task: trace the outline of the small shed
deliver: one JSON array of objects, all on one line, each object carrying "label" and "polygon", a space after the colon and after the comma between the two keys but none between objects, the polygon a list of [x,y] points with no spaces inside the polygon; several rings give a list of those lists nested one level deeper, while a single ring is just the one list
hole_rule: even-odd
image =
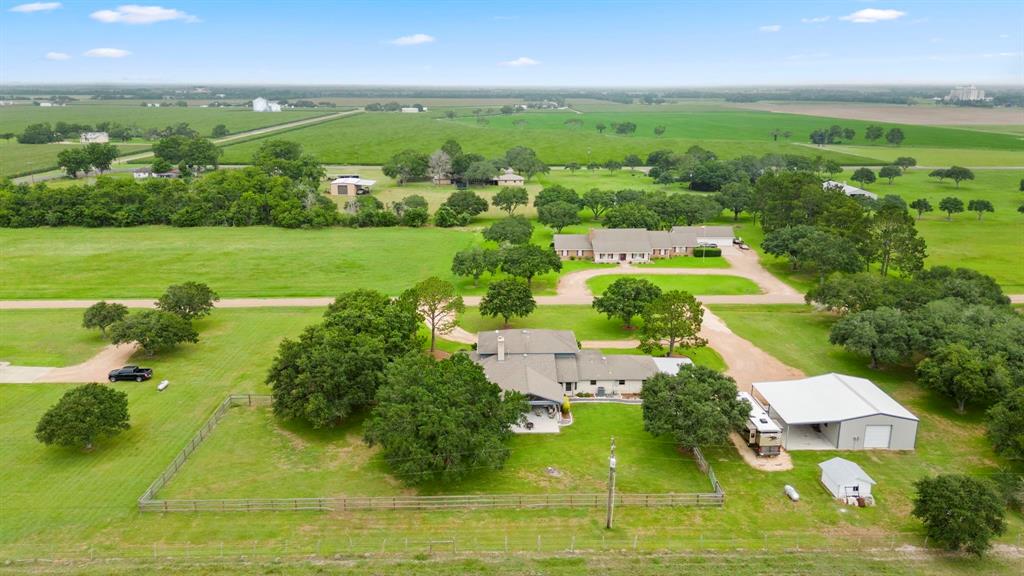
[{"label": "small shed", "polygon": [[852,498],[863,498],[867,500],[872,498],[872,486],[877,483],[857,464],[842,458],[836,457],[820,463],[821,475],[821,482],[830,493],[836,498],[845,501]]}]

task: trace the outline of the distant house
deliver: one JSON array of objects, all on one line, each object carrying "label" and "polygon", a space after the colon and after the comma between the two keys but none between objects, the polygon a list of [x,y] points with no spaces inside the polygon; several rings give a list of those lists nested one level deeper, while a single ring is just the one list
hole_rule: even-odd
[{"label": "distant house", "polygon": [[783,446],[789,450],[861,450],[865,449],[910,450],[915,449],[918,418],[867,379],[841,374],[829,373],[803,379],[752,383],[753,395],[767,410],[769,414],[783,429]]},{"label": "distant house", "polygon": [[842,458],[836,457],[820,463],[821,475],[820,480],[824,487],[832,494],[834,498],[853,503],[862,498],[869,501],[873,500],[871,490],[876,483],[858,464]]},{"label": "distant house", "polygon": [[278,102],[270,101],[262,97],[258,97],[252,101],[252,110],[255,112],[281,112],[281,106]]},{"label": "distant house", "polygon": [[147,167],[143,168],[140,168],[133,171],[133,178],[137,179],[158,178],[167,179],[180,178],[180,172],[178,168],[173,168],[169,171],[165,172],[153,172],[151,168]]},{"label": "distant house", "polygon": [[341,175],[330,182],[330,195],[346,195],[352,197],[359,195],[370,193],[372,187],[376,184],[375,180],[359,178],[359,175]]},{"label": "distant house", "polygon": [[729,246],[733,241],[734,235],[732,226],[677,226],[668,231],[653,231],[642,229],[591,229],[588,234],[554,234],[554,249],[561,259],[579,259],[592,260],[599,263],[642,263],[657,259],[692,253],[693,249],[702,245]]},{"label": "distant house", "polygon": [[842,183],[830,180],[823,183],[823,190],[838,190],[851,197],[865,197],[874,200],[878,198],[876,194],[848,184],[844,181]]},{"label": "distant house", "polygon": [[528,399],[533,415],[527,413],[527,420],[534,423],[528,431],[558,432],[558,423],[554,417],[544,418],[545,414],[552,414],[559,409],[565,396],[585,394],[600,397],[619,397],[639,394],[645,381],[660,372],[676,374],[681,366],[693,363],[684,358],[663,359],[669,362],[657,363],[655,358],[639,355],[605,355],[599,350],[580,350],[574,332],[562,330],[520,330],[510,329],[482,332],[478,334],[477,350],[470,357],[483,368],[486,376],[503,390],[520,392]]},{"label": "distant house", "polygon": [[109,143],[109,134],[106,132],[85,132],[80,135],[80,144],[99,143]]},{"label": "distant house", "polygon": [[499,186],[508,186],[512,187],[525,185],[525,178],[515,173],[515,171],[511,168],[506,168],[502,174],[492,180],[492,183]]}]

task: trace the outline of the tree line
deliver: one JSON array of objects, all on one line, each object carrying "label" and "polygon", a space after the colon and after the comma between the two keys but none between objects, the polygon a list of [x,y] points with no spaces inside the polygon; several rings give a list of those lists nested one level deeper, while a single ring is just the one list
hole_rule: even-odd
[{"label": "tree line", "polygon": [[550,168],[538,158],[536,152],[529,147],[517,146],[510,149],[501,157],[489,160],[477,153],[465,152],[456,140],[450,138],[440,148],[429,155],[409,149],[400,152],[391,157],[382,167],[384,174],[396,180],[399,185],[414,181],[421,181],[431,178],[437,181],[459,182],[465,184],[486,184],[498,176],[502,169],[511,168],[528,180],[537,174],[549,172]]}]

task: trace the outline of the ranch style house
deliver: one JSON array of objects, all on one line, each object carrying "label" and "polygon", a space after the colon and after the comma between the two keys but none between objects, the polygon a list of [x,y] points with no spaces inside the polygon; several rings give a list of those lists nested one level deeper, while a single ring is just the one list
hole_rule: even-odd
[{"label": "ranch style house", "polygon": [[668,231],[654,231],[636,228],[626,229],[592,229],[586,234],[554,234],[554,249],[561,259],[579,259],[592,260],[599,263],[637,263],[648,262],[654,259],[690,254],[699,246],[731,246],[734,239],[733,226],[677,226]]}]

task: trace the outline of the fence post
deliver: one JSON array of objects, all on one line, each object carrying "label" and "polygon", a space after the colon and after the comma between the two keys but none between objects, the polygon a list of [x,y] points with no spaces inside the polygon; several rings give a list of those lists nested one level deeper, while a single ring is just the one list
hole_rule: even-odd
[{"label": "fence post", "polygon": [[636,552],[638,547],[638,534],[635,534],[634,536],[633,547],[634,552]]},{"label": "fence post", "polygon": [[537,537],[537,551],[540,552],[541,550],[541,536],[538,532]]},{"label": "fence post", "polygon": [[763,551],[767,552],[768,546],[768,537],[767,533],[763,533]]},{"label": "fence post", "polygon": [[575,551],[575,540],[576,538],[574,533],[571,538],[570,551],[570,552],[574,553]]}]

